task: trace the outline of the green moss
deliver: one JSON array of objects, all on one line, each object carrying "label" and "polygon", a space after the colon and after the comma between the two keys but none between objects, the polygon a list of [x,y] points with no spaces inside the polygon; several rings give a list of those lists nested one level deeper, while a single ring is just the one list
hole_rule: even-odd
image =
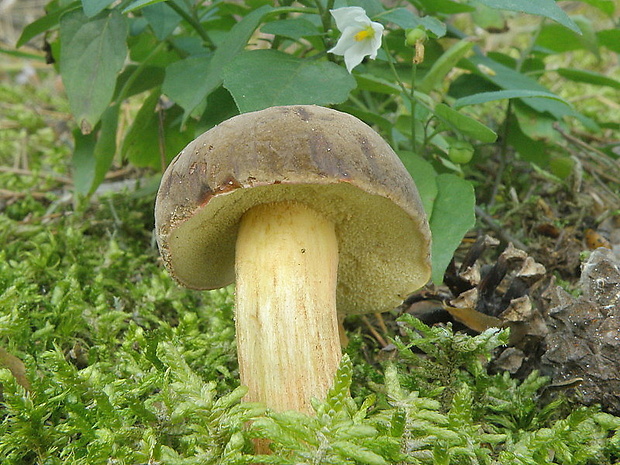
[{"label": "green moss", "polygon": [[[548,379],[535,374],[520,383],[506,374],[488,375],[483,364],[496,346],[506,343],[506,332],[489,331],[475,337],[453,332],[450,327],[428,327],[408,316],[399,321],[399,337],[392,335],[395,350],[381,363],[380,349],[353,329],[347,352],[328,398],[314,403],[315,415],[267,412],[260,405],[240,403],[246,389],[239,386],[234,337],[232,289],[201,293],[181,289],[162,268],[153,239],[153,200],[120,193],[100,198],[89,206],[75,207],[62,199],[66,187],[48,172],[64,176],[68,170],[61,132],[48,133],[44,114],[32,108],[51,103],[37,93],[27,106],[14,88],[0,88],[12,113],[8,117],[25,128],[32,175],[25,176],[8,170],[0,173],[2,185],[23,192],[42,191],[44,195],[9,196],[0,206],[0,346],[19,359],[12,367],[0,367],[0,463],[9,465],[208,464],[477,464],[611,464],[620,461],[620,419],[594,408],[572,407],[560,399],[551,401],[542,395]],[[13,166],[14,152],[24,134],[17,130],[0,133],[0,166]],[[275,454],[268,456],[252,456],[252,439],[269,438]],[[25,369],[28,384],[13,374],[20,367]]]},{"label": "green moss", "polygon": [[[27,393],[8,369],[0,369],[3,396],[0,413],[0,462],[10,464],[133,464],[150,462],[172,464],[300,463],[369,464],[412,463],[539,463],[551,453],[556,457],[545,463],[606,464],[617,458],[620,420],[592,408],[561,409],[561,401],[544,403],[540,395],[547,379],[534,375],[521,383],[505,375],[487,375],[483,362],[495,347],[506,342],[507,333],[490,331],[475,337],[455,333],[448,327],[428,327],[407,316],[399,322],[402,336],[393,340],[397,351],[390,364],[369,364],[358,354],[368,350],[361,338],[353,336],[350,351],[359,355],[345,359],[327,400],[314,403],[316,415],[265,412],[259,405],[239,403],[246,390],[238,385],[231,291],[200,293],[179,289],[162,268],[146,227],[151,224],[152,202],[118,194],[83,212],[71,211],[49,222],[43,215],[25,223],[1,216],[4,247],[0,262],[0,345],[24,361],[31,391]],[[270,438],[275,455],[252,457],[251,439]]]},{"label": "green moss", "polygon": [[0,215],[4,247],[0,254],[0,345],[24,361],[31,385],[28,397],[7,370],[2,370],[5,408],[0,433],[0,457],[3,463],[104,463],[108,457],[126,457],[122,463],[138,463],[139,448],[144,436],[162,428],[173,431],[178,427],[173,423],[160,424],[170,413],[161,400],[161,393],[173,383],[168,366],[173,360],[180,364],[197,379],[208,379],[211,395],[227,393],[238,385],[231,300],[229,291],[200,294],[180,289],[163,270],[144,224],[151,224],[152,202],[119,195],[87,212],[70,212],[50,222],[43,222],[44,217],[34,218],[26,224]]},{"label": "green moss", "polygon": [[[5,170],[0,171],[0,184],[3,189],[16,192],[34,192],[45,196],[49,190],[60,189],[65,181],[71,151],[69,129],[67,123],[69,121],[67,104],[62,98],[54,97],[47,86],[20,86],[3,83],[0,86],[0,109],[2,113],[2,120],[0,134],[0,164]],[[30,207],[37,206],[30,202]],[[27,207],[21,206],[26,211]]]}]

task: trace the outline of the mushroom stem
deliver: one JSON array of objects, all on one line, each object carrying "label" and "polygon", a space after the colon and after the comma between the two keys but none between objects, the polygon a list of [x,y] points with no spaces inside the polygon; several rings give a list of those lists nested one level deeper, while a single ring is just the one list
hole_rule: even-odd
[{"label": "mushroom stem", "polygon": [[294,202],[278,202],[256,206],[244,214],[239,229],[236,247],[236,330],[241,382],[250,389],[245,400],[261,402],[276,411],[295,410],[312,414],[311,397],[323,399],[332,384],[341,356],[336,308],[336,293],[338,262],[338,245],[333,223],[307,206]]}]

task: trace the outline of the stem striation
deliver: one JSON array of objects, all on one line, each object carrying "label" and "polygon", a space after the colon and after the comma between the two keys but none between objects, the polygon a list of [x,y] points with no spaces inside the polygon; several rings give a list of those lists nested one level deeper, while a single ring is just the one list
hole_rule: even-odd
[{"label": "stem striation", "polygon": [[336,294],[338,259],[338,243],[333,223],[307,206],[294,202],[277,202],[254,207],[243,215],[238,235],[236,249],[236,329],[241,382],[250,389],[245,400],[261,402],[276,411],[294,410],[312,414],[311,397],[323,399],[331,386],[341,358],[336,307]]}]

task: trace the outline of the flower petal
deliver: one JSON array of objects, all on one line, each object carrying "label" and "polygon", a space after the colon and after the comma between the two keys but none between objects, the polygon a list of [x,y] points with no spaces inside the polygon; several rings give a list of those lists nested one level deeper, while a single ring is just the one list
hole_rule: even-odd
[{"label": "flower petal", "polygon": [[357,42],[354,37],[358,30],[357,28],[349,27],[345,29],[337,43],[332,49],[328,50],[328,53],[332,53],[334,54],[343,56],[345,54],[346,50],[355,45]]},{"label": "flower petal", "polygon": [[[358,65],[362,62],[365,56],[369,55],[368,43],[364,42],[357,42],[352,46],[345,51],[344,56],[345,64],[349,72]],[[372,53],[376,55],[376,51]]]},{"label": "flower petal", "polygon": [[369,49],[373,50],[369,55],[370,59],[375,59],[378,51],[381,46],[382,36],[384,28],[381,24],[372,21],[372,25],[375,32],[374,36],[370,40],[370,44]]},{"label": "flower petal", "polygon": [[381,45],[382,35],[384,28],[382,24],[376,22],[372,22],[361,7],[345,7],[329,11],[335,19],[338,29],[342,32],[341,36],[336,45],[327,52],[343,56],[348,72],[361,63],[365,56],[369,56],[372,59],[376,58],[377,52]]},{"label": "flower petal", "polygon": [[337,28],[342,32],[346,27],[357,24],[364,25],[368,25],[370,21],[363,8],[353,6],[355,7],[346,7],[330,10],[330,12],[334,18]]}]

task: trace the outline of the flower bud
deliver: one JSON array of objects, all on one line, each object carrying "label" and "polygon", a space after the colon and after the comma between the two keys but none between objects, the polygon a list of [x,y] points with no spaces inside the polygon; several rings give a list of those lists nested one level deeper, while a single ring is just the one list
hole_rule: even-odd
[{"label": "flower bud", "polygon": [[413,29],[408,29],[406,32],[406,45],[414,47],[419,44],[417,43],[423,42],[427,40],[427,34],[421,27],[417,27]]},{"label": "flower bud", "polygon": [[466,141],[456,140],[451,143],[448,154],[451,161],[456,164],[465,164],[469,162],[472,158],[474,153],[474,149],[472,145]]}]

